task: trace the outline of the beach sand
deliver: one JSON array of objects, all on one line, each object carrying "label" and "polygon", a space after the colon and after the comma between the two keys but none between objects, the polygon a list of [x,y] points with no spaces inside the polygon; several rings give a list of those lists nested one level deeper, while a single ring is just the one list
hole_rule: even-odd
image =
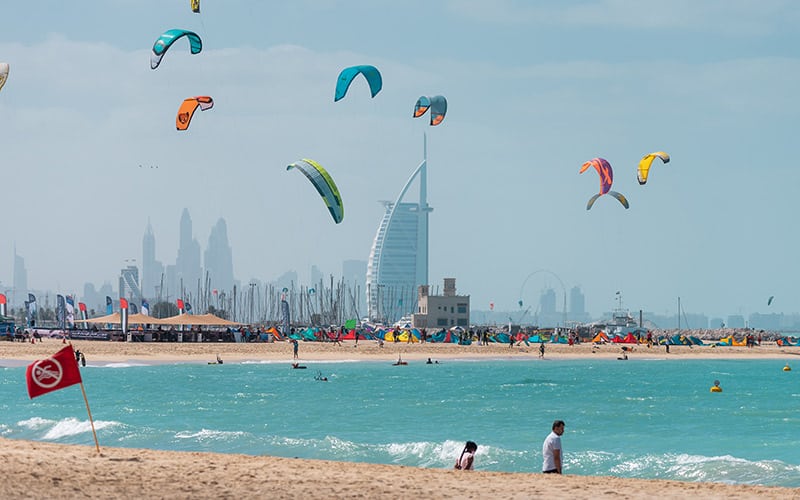
[{"label": "beach sand", "polygon": [[[333,498],[470,498],[515,499],[544,498],[602,498],[633,499],[658,497],[666,499],[693,497],[707,499],[800,498],[800,489],[591,476],[553,475],[473,471],[469,472],[384,465],[208,453],[161,451],[102,447],[99,455],[93,446],[62,445],[0,438],[0,459],[5,477],[0,482],[0,498],[141,498]],[[73,345],[85,353],[88,363],[132,362],[153,363],[187,362],[206,363],[219,355],[228,363],[257,360],[291,363],[292,347],[288,342],[241,344],[138,343],[74,341]],[[429,357],[435,360],[484,358],[491,359],[539,358],[538,345],[510,348],[506,345],[474,346],[388,343],[381,349],[373,341],[360,341],[357,349],[351,340],[342,345],[300,342],[300,361],[367,360],[396,360],[399,354],[410,363],[421,362]],[[628,358],[737,358],[769,358],[791,363],[800,355],[800,347],[781,348],[773,344],[748,349],[744,347],[699,347],[672,346],[668,355],[663,348],[636,347]],[[63,346],[61,340],[47,339],[40,343],[0,342],[0,365],[17,366],[52,355]],[[546,344],[545,358],[580,358],[615,359],[621,352],[620,346],[607,344],[594,351],[589,343],[576,346]]]},{"label": "beach sand", "polygon": [[[132,361],[148,363],[175,362],[214,362],[218,353],[225,362],[258,361],[292,362],[292,344],[285,341],[270,343],[179,343],[87,341],[75,340],[72,345],[84,353],[89,364]],[[530,359],[539,357],[539,343],[511,347],[507,344],[498,344],[461,346],[453,344],[386,342],[382,348],[374,341],[359,340],[357,348],[354,341],[343,341],[340,346],[332,342],[299,342],[299,357],[301,361],[382,360],[397,360],[398,356],[409,361],[424,360],[429,357],[435,360],[454,359]],[[628,351],[628,359],[673,359],[677,358],[696,359],[711,358],[720,359],[767,358],[791,361],[796,358],[800,369],[800,346],[780,347],[772,342],[751,348],[740,346],[713,347],[709,346],[671,346],[668,354],[663,346],[649,348],[645,345],[635,345],[633,351]],[[610,343],[598,346],[588,343],[574,345],[545,343],[545,358],[562,359],[591,357],[598,359],[615,359],[622,354],[621,345],[631,349],[631,345]],[[49,356],[63,346],[61,340],[46,338],[40,343],[33,344],[22,342],[0,342],[0,367],[18,361],[29,361]]]}]

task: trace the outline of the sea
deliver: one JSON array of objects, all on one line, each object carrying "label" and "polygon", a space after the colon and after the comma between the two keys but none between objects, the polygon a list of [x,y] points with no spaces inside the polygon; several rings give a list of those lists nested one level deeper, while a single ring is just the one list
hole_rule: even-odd
[{"label": "sea", "polygon": [[[89,353],[89,364],[80,370],[100,446],[264,455],[433,468],[451,468],[467,439],[478,443],[475,470],[539,473],[542,466],[541,445],[556,418],[567,422],[562,440],[565,474],[800,487],[800,359],[747,360],[579,359],[461,359],[429,364],[413,360],[401,367],[386,361],[303,362],[307,369],[291,369],[288,362],[233,362],[217,365],[190,363],[170,364],[92,363]],[[94,446],[88,413],[79,384],[32,399],[27,398],[24,365],[0,367],[0,435],[6,438]],[[722,393],[709,392],[715,380],[719,380]],[[784,371],[785,364],[796,365],[794,371]]]}]

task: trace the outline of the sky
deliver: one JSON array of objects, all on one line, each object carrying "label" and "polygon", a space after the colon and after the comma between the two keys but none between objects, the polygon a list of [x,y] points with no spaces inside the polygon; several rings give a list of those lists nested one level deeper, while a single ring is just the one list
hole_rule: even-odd
[{"label": "sky", "polygon": [[[205,249],[211,228],[221,216],[227,223],[237,280],[271,280],[292,269],[308,280],[312,264],[338,277],[343,259],[367,260],[383,210],[380,200],[393,200],[423,157],[423,134],[427,134],[431,285],[455,276],[459,294],[470,294],[472,309],[517,310],[519,301],[535,303],[542,289],[581,286],[589,312],[611,311],[620,291],[626,308],[670,314],[680,297],[683,311],[711,315],[798,312],[796,198],[800,177],[794,152],[800,108],[796,94],[800,77],[800,5],[790,0],[609,0],[587,1],[463,0],[458,1],[310,0],[277,1],[201,0],[201,14],[192,14],[187,0],[4,1],[0,7],[0,62],[10,63],[9,79],[0,93],[0,143],[5,219],[0,256],[0,288],[12,286],[14,250],[26,260],[29,288],[81,292],[84,283],[114,282],[128,259],[141,259],[142,237],[149,220],[155,233],[157,258],[168,265],[176,260],[180,212],[189,209],[196,238]],[[319,161],[336,181],[345,203],[345,220],[335,225],[314,189],[299,172],[284,168],[302,157]],[[354,82],[344,100],[334,103],[333,92],[340,69],[357,64],[374,64],[383,76],[383,90],[372,99],[364,80]],[[186,42],[178,40],[155,71],[148,64],[155,38],[170,27],[195,30],[205,42],[202,53],[190,56]],[[582,163],[595,157],[605,157],[614,168],[614,189],[629,198],[628,211],[610,196],[600,197],[589,212],[585,202],[600,189],[596,172],[578,173]],[[448,98],[448,116],[437,128],[410,116],[418,96],[438,94]],[[188,132],[175,131],[175,113],[183,98],[212,95],[215,107],[194,117]],[[669,165],[656,160],[646,186],[636,183],[636,166],[643,155],[660,149],[672,155]]]}]

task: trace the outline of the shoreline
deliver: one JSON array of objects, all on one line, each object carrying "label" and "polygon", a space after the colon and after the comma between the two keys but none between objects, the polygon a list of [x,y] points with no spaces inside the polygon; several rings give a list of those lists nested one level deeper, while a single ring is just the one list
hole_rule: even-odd
[{"label": "shoreline", "polygon": [[[292,362],[292,344],[285,341],[270,343],[151,343],[72,340],[73,347],[86,355],[87,364],[130,363],[158,364],[167,363],[205,363],[214,361],[218,353],[225,363]],[[381,347],[374,341],[359,340],[357,348],[353,341],[343,341],[341,346],[331,342],[299,342],[299,362],[332,362],[395,361],[401,356],[404,361],[423,362],[429,358],[440,361],[521,360],[540,361],[539,344],[533,344],[510,347],[506,344],[476,345],[463,346],[452,344],[426,343],[386,343]],[[545,354],[543,360],[616,359],[622,354],[622,346],[627,347],[628,360],[711,359],[773,359],[792,364],[795,358],[800,366],[800,346],[780,347],[773,342],[750,348],[742,346],[671,346],[668,354],[663,346],[649,348],[642,344],[605,344],[598,346],[588,343],[573,345],[545,343]],[[60,340],[48,338],[34,344],[19,342],[0,342],[0,366],[17,366],[50,356],[67,345]]]},{"label": "shoreline", "polygon": [[98,455],[94,446],[57,444],[0,438],[0,457],[9,480],[0,482],[0,498],[135,498],[144,495],[160,498],[358,498],[395,499],[401,497],[440,498],[492,498],[515,499],[542,498],[582,498],[645,499],[655,497],[721,499],[767,498],[784,499],[800,498],[800,490],[791,488],[651,479],[632,479],[607,476],[547,475],[539,473],[515,473],[419,468],[404,466],[202,452],[165,451],[130,448],[101,447]]}]

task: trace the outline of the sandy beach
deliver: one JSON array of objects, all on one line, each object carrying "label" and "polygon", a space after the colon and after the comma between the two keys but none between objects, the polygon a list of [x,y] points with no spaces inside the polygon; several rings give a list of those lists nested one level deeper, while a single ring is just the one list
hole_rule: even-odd
[{"label": "sandy beach", "polygon": [[[86,355],[88,364],[133,361],[146,363],[193,362],[214,362],[217,353],[226,362],[259,361],[292,362],[292,344],[284,341],[268,343],[190,343],[120,342],[75,340],[71,344]],[[539,344],[523,345],[511,347],[507,344],[498,344],[461,346],[453,344],[385,342],[382,348],[374,341],[359,340],[357,348],[354,341],[343,341],[340,346],[332,342],[299,342],[299,358],[304,361],[335,361],[348,360],[359,361],[396,360],[399,356],[408,361],[425,360],[429,357],[435,360],[488,358],[495,359],[522,359],[539,357]],[[751,348],[740,346],[713,347],[709,346],[671,346],[668,354],[663,346],[649,348],[645,345],[607,344],[597,346],[587,343],[572,345],[545,343],[545,358],[564,359],[590,357],[601,359],[615,359],[622,354],[621,346],[627,346],[629,359],[672,359],[676,358],[697,359],[709,358],[724,359],[770,358],[791,361],[797,357],[800,368],[800,346],[780,347],[772,342]],[[20,342],[0,342],[0,366],[47,357],[57,351],[62,344],[62,340],[47,338],[35,344]]]},{"label": "sandy beach", "polygon": [[6,477],[0,484],[0,497],[49,499],[60,498],[231,498],[300,498],[311,499],[356,498],[375,499],[419,498],[424,499],[463,498],[512,499],[550,498],[601,498],[632,499],[657,497],[667,499],[689,498],[716,499],[777,498],[785,499],[800,498],[800,493],[795,489],[654,480],[623,479],[610,477],[570,476],[413,468],[397,466],[207,453],[154,451],[138,449],[102,448],[99,456],[93,447],[32,442],[0,439],[0,457]]},{"label": "sandy beach", "polygon": [[[409,496],[423,498],[637,498],[800,498],[800,490],[786,488],[618,478],[612,477],[486,472],[468,472],[395,466],[225,454],[161,451],[102,447],[99,455],[93,446],[62,445],[0,438],[0,455],[7,480],[0,482],[0,498],[74,498],[85,497],[118,498],[145,495],[156,498],[395,498]],[[206,363],[219,354],[226,363],[261,360],[290,363],[293,349],[288,342],[239,344],[140,343],[73,341],[74,347],[84,352],[90,365],[117,362],[166,363],[177,362]],[[396,360],[399,355],[410,363],[423,362],[429,357],[435,360],[487,358],[492,359],[539,358],[538,344],[510,348],[506,345],[474,346],[388,343],[382,348],[372,341],[360,341],[357,348],[352,341],[336,344],[301,342],[299,352],[301,361],[365,360]],[[800,366],[800,347],[781,348],[772,343],[753,348],[740,347],[672,346],[668,355],[663,348],[635,347],[629,358],[676,358],[691,359],[714,358],[768,358]],[[42,343],[0,342],[0,365],[19,366],[51,355],[64,346],[60,340],[46,338]],[[595,349],[590,343],[575,346],[546,344],[545,358],[581,358],[614,359],[621,354],[620,346],[608,344]]]}]

